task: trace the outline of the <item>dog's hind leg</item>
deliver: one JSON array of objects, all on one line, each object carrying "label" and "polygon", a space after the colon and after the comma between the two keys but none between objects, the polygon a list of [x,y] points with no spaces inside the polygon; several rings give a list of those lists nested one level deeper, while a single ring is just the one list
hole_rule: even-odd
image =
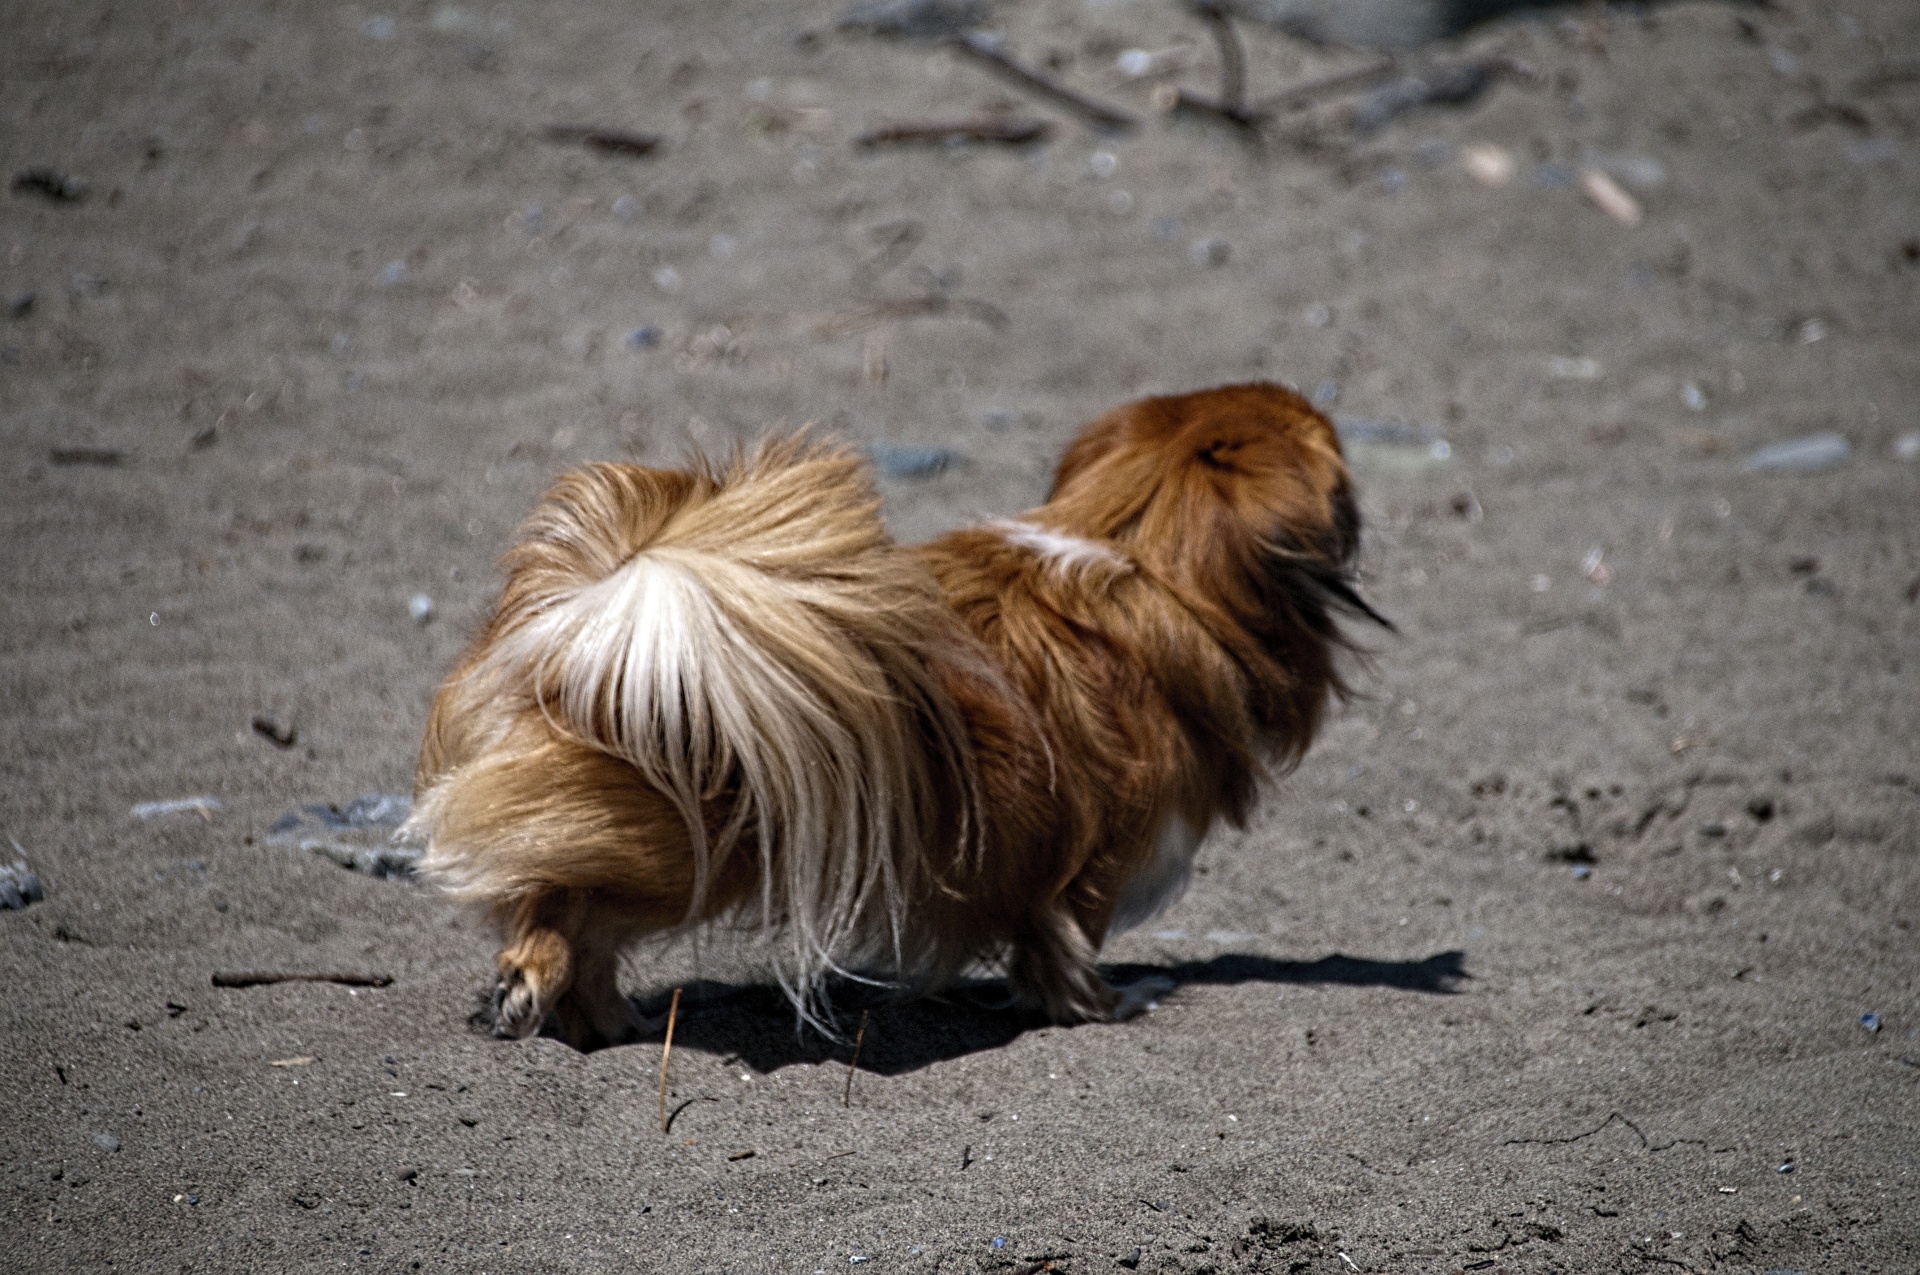
[{"label": "dog's hind leg", "polygon": [[546,1029],[582,1052],[633,1041],[652,1027],[620,992],[617,983],[620,948],[636,934],[617,907],[608,906],[588,891],[548,889],[519,901],[505,917],[503,943],[498,958],[499,979],[494,994],[494,1036],[521,1039]]},{"label": "dog's hind leg", "polygon": [[1065,1023],[1112,1019],[1118,997],[1096,968],[1097,950],[1063,900],[1055,900],[1033,916],[1028,929],[1015,938],[1007,975],[1019,1000],[1042,1009],[1054,1022]]},{"label": "dog's hind leg", "polygon": [[565,891],[545,890],[526,895],[511,905],[502,918],[503,942],[497,957],[498,979],[493,996],[494,1036],[502,1038],[524,1038],[537,1032],[554,1006],[572,985],[577,971],[573,948],[566,931],[568,904]]},{"label": "dog's hind leg", "polygon": [[584,1051],[631,1042],[647,1034],[656,1026],[639,1014],[617,986],[620,945],[615,931],[595,923],[590,912],[573,937],[574,976],[570,986],[553,1005],[552,1025],[557,1034],[575,1048]]}]

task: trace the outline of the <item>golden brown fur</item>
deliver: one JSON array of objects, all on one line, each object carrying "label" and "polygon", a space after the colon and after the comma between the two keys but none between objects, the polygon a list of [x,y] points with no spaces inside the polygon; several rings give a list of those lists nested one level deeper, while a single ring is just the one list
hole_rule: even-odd
[{"label": "golden brown fur", "polygon": [[886,537],[866,469],[851,454],[799,438],[777,439],[719,473],[598,464],[562,477],[521,530],[498,609],[434,700],[420,759],[415,825],[430,837],[426,867],[456,895],[486,907],[502,931],[495,1030],[518,1037],[547,1024],[581,1048],[629,1037],[637,1025],[614,980],[620,952],[643,936],[728,917],[780,937],[777,971],[803,1016],[818,1023],[821,981],[841,971],[927,991],[979,964],[1003,964],[1018,996],[1060,1022],[1110,1017],[1130,1009],[1098,974],[1094,957],[1115,923],[1134,924],[1177,896],[1198,840],[1215,821],[1244,822],[1263,772],[1302,756],[1338,679],[1336,611],[1370,612],[1348,584],[1359,526],[1335,433],[1297,394],[1267,384],[1133,402],[1091,423],[1065,454],[1047,503],[1019,519],[981,524],[910,550]]}]

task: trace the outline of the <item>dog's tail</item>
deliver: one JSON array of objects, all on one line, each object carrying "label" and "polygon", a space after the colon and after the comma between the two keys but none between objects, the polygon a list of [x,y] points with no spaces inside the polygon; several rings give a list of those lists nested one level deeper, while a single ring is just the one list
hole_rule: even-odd
[{"label": "dog's tail", "polygon": [[[968,854],[979,835],[976,789],[965,723],[939,679],[940,660],[967,660],[965,641],[932,576],[886,534],[866,466],[853,454],[796,436],[772,441],[720,471],[673,472],[601,463],[562,476],[532,514],[503,562],[509,574],[498,611],[463,677],[471,694],[507,695],[539,709],[559,734],[627,763],[680,811],[693,846],[691,920],[701,919],[709,889],[731,855],[758,854],[760,923],[784,930],[779,976],[805,1019],[815,1022],[823,976],[878,959],[902,965],[904,904],[925,884],[927,852],[946,837],[948,854]],[[540,882],[538,839],[485,849],[433,846],[427,864],[456,894],[487,901]],[[429,790],[422,814],[429,831],[437,822]]]}]

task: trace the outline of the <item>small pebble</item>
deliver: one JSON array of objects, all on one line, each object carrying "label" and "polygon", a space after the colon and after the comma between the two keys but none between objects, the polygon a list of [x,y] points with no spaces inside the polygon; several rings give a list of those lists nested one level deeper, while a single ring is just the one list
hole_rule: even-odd
[{"label": "small pebble", "polygon": [[434,600],[426,593],[417,593],[408,600],[408,612],[416,624],[425,625],[433,618],[436,610]]},{"label": "small pebble", "polygon": [[44,898],[44,892],[36,873],[21,859],[10,865],[0,865],[0,909],[11,910],[20,910]]},{"label": "small pebble", "polygon": [[1461,164],[1473,179],[1488,187],[1499,187],[1511,180],[1515,174],[1517,165],[1512,153],[1498,144],[1474,144],[1463,148],[1461,152]]},{"label": "small pebble", "polygon": [[1689,381],[1682,386],[1681,396],[1684,406],[1693,411],[1697,412],[1705,410],[1708,401],[1705,392],[1697,382]]},{"label": "small pebble", "polygon": [[37,295],[29,290],[13,295],[6,304],[7,317],[12,320],[20,320],[26,318],[33,309]]},{"label": "small pebble", "polygon": [[1844,463],[1850,458],[1851,447],[1847,439],[1837,433],[1825,432],[1768,445],[1751,453],[1741,464],[1742,472],[1803,475],[1821,472]]},{"label": "small pebble", "polygon": [[1776,1168],[1776,1172],[1783,1175],[1795,1173],[1796,1169],[1796,1163],[1789,1161],[1781,1164]]},{"label": "small pebble", "polygon": [[1575,880],[1585,880],[1591,877],[1593,870],[1590,866],[1582,864],[1576,864],[1571,869],[1571,873]]},{"label": "small pebble", "polygon": [[1870,1033],[1876,1033],[1881,1029],[1882,1023],[1880,1015],[1873,1012],[1869,1012],[1862,1015],[1859,1020],[1859,1024],[1862,1028]]},{"label": "small pebble", "polygon": [[1554,356],[1549,359],[1549,372],[1555,379],[1587,381],[1598,379],[1602,373],[1602,367],[1598,360],[1589,356]]},{"label": "small pebble", "polygon": [[1895,158],[1898,153],[1898,148],[1894,138],[1882,136],[1851,142],[1845,148],[1846,157],[1855,164],[1874,164],[1887,162]]},{"label": "small pebble", "polygon": [[92,1140],[95,1146],[104,1151],[110,1153],[118,1152],[121,1148],[121,1142],[113,1133],[103,1131],[93,1135]]},{"label": "small pebble", "polygon": [[994,1237],[990,1243],[990,1247],[995,1250],[1003,1248],[1007,1242],[1004,1237]]},{"label": "small pebble", "polygon": [[144,819],[179,813],[196,813],[206,817],[223,809],[222,804],[217,798],[209,796],[197,796],[186,798],[143,802],[131,807],[132,817]]},{"label": "small pebble", "polygon": [[875,443],[870,447],[870,453],[877,468],[887,478],[905,480],[930,478],[938,475],[961,460],[957,454],[944,448],[905,444]]},{"label": "small pebble", "polygon": [[1642,190],[1651,190],[1663,185],[1667,176],[1666,167],[1658,160],[1648,156],[1632,155],[1594,156],[1590,161],[1593,166],[1629,187]]},{"label": "small pebble", "polygon": [[1231,247],[1225,240],[1217,238],[1205,238],[1193,241],[1189,246],[1188,253],[1191,261],[1196,265],[1215,268],[1225,265],[1231,256]]},{"label": "small pebble", "polygon": [[1902,434],[1894,443],[1893,450],[1897,459],[1906,462],[1910,462],[1920,458],[1920,432]]},{"label": "small pebble", "polygon": [[623,222],[632,222],[638,214],[638,205],[630,194],[622,194],[615,199],[611,206],[611,211],[615,218]]}]

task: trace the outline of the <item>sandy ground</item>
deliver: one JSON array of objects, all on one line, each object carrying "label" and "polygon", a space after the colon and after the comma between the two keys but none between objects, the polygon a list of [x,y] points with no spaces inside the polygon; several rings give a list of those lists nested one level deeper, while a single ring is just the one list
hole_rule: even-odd
[{"label": "sandy ground", "polygon": [[[0,915],[0,1223],[7,1270],[948,1270],[1433,1272],[1920,1271],[1920,464],[1900,454],[1920,424],[1920,11],[1901,0],[1557,12],[1477,29],[1441,54],[1505,53],[1535,73],[1357,137],[1332,107],[1254,147],[1210,124],[1154,116],[1118,52],[1191,46],[1190,88],[1214,83],[1206,32],[1170,5],[1033,0],[994,13],[1015,51],[1146,119],[1132,136],[1100,137],[932,47],[837,34],[830,4],[391,6],[10,2],[0,47],[0,162],[52,174],[0,196],[1,823],[45,883],[45,901]],[[490,597],[494,554],[552,473],[588,458],[675,459],[810,418],[861,442],[949,447],[960,459],[937,476],[884,483],[902,538],[1027,507],[1076,424],[1130,396],[1260,376],[1314,390],[1360,440],[1399,420],[1412,444],[1361,446],[1368,592],[1402,630],[1250,831],[1210,842],[1189,897],[1109,956],[1180,980],[1155,1013],[1131,1024],[1052,1030],[966,1003],[876,1009],[846,1104],[847,1050],[803,1040],[739,954],[678,948],[634,961],[627,986],[651,1006],[688,983],[664,1138],[656,1125],[657,1043],[579,1055],[552,1041],[498,1044],[468,1024],[489,978],[489,938],[427,889],[348,870],[272,833],[286,811],[406,788],[426,699]],[[869,125],[1008,107],[1057,121],[1041,146],[855,150]],[[1371,60],[1248,27],[1252,84],[1269,91]],[[1844,463],[1810,476],[1747,471],[1754,448],[1828,430],[1851,444]],[[658,152],[636,159],[544,140],[542,127],[570,121],[659,131]],[[391,986],[211,987],[215,970],[383,972]],[[1575,184],[1586,163],[1609,169],[1646,212],[1633,228],[1609,218]],[[932,296],[970,303],[837,336],[876,300]],[[1504,146],[1515,176],[1490,187],[1467,169],[1474,144]],[[220,809],[134,818],[136,803],[201,796]]]}]

